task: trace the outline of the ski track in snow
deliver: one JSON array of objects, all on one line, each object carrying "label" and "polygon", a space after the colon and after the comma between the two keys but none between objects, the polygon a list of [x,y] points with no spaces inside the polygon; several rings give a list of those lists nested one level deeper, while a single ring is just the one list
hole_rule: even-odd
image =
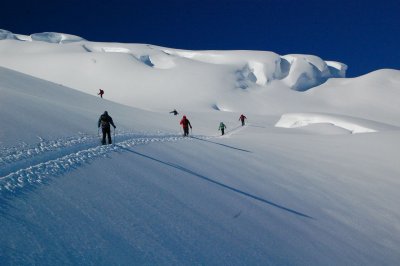
[{"label": "ski track in snow", "polygon": [[[123,152],[125,148],[129,148],[133,146],[158,142],[175,142],[185,139],[192,140],[182,136],[170,134],[156,134],[148,135],[129,133],[123,133],[115,136],[116,138],[115,145],[99,145],[99,137],[95,136],[85,135],[56,140],[48,141],[41,140],[39,144],[35,147],[29,147],[25,143],[18,147],[14,147],[0,150],[0,194],[12,192],[29,184],[38,184],[43,183],[46,178],[57,176],[67,172],[100,157],[105,157],[112,152]],[[210,137],[197,136],[197,138],[207,139]]]},{"label": "ski track in snow", "polygon": [[241,125],[239,125],[229,130],[226,130],[225,135],[219,137],[221,137],[226,138],[241,131],[247,127],[247,125],[243,126]]}]

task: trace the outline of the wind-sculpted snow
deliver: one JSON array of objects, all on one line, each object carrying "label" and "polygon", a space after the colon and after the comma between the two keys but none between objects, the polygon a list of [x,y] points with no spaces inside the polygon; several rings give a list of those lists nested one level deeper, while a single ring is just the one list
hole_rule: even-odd
[{"label": "wind-sculpted snow", "polygon": [[95,52],[114,53],[128,53],[128,54],[132,52],[131,50],[125,47],[115,46],[97,46],[88,44],[84,44],[82,47],[88,52]]},{"label": "wind-sculpted snow", "polygon": [[326,61],[326,63],[330,72],[333,77],[343,78],[346,77],[346,73],[348,66],[342,63],[333,61]]},{"label": "wind-sculpted snow", "polygon": [[147,66],[152,68],[163,69],[169,69],[174,67],[175,63],[172,56],[168,54],[163,51],[151,49],[150,46],[145,46],[146,53],[141,52],[136,49],[131,48],[133,47],[128,47],[128,45],[123,46],[123,45],[119,46],[113,45],[101,45],[95,44],[87,43],[82,45],[83,49],[88,52],[95,53],[116,53],[127,54],[132,56],[140,62]]},{"label": "wind-sculpted snow", "polygon": [[6,30],[4,30],[0,29],[0,40],[9,39],[15,39],[15,38],[14,34]]},{"label": "wind-sculpted snow", "polygon": [[153,55],[145,54],[143,55],[134,55],[134,57],[138,59],[138,61],[152,68],[161,69],[169,69],[175,67],[175,63],[171,57],[171,56],[164,54],[155,54]]},{"label": "wind-sculpted snow", "polygon": [[[0,191],[6,191],[13,192],[16,188],[21,188],[28,184],[33,184],[42,183],[48,178],[60,175],[75,168],[99,157],[106,156],[111,152],[121,152],[125,149],[136,145],[147,144],[157,142],[173,142],[185,139],[191,139],[180,136],[167,134],[145,135],[138,135],[134,133],[124,133],[116,135],[117,142],[113,145],[99,145],[99,139],[95,136],[81,136],[74,138],[70,138],[48,141],[42,141],[35,147],[28,147],[22,146],[2,150],[0,165],[2,170],[0,172]],[[205,137],[196,137],[200,139]]]},{"label": "wind-sculpted snow", "polygon": [[32,34],[31,36],[32,40],[36,41],[40,41],[52,43],[66,43],[84,41],[84,39],[78,36],[67,34],[52,32],[42,32],[44,33],[40,33]]},{"label": "wind-sculpted snow", "polygon": [[236,65],[241,67],[236,72],[238,87],[244,89],[253,85],[266,86],[273,80],[282,80],[294,90],[299,91],[304,91],[321,84],[330,78],[344,78],[346,74],[347,66],[342,63],[331,61],[325,61],[316,56],[296,54],[281,56],[271,52],[229,51],[195,51],[175,50],[169,49],[164,51],[169,54],[173,54],[179,56],[192,60],[211,64],[226,65]]},{"label": "wind-sculpted snow", "polygon": [[[318,56],[297,54],[281,55],[268,51],[229,50],[225,51],[211,50],[195,51],[161,47],[148,44],[91,42],[77,36],[52,32],[37,33],[29,36],[15,34],[4,30],[0,34],[0,43],[1,59],[0,66],[15,70],[42,79],[73,88],[92,95],[100,88],[104,88],[106,92],[105,96],[109,100],[142,109],[157,111],[177,106],[181,109],[187,109],[199,111],[210,111],[216,103],[233,112],[253,112],[256,105],[260,114],[271,113],[271,105],[287,106],[287,95],[279,96],[275,91],[298,91],[302,92],[321,85],[331,78],[345,77],[347,66],[338,62],[324,60]],[[186,95],[186,97],[176,97],[172,95]],[[111,88],[113,93],[109,93]]]},{"label": "wind-sculpted snow", "polygon": [[4,30],[0,29],[0,40],[7,39],[12,39],[22,41],[39,41],[51,43],[58,43],[58,44],[74,42],[84,41],[84,39],[78,36],[68,34],[53,32],[34,33],[29,36],[17,34],[15,34],[6,30]]},{"label": "wind-sculpted snow", "polygon": [[282,57],[287,60],[290,65],[290,69],[288,75],[284,80],[291,88],[297,91],[305,91],[311,88],[322,84],[330,78],[344,78],[347,69],[346,65],[341,63],[328,61],[324,61],[320,58],[316,56],[308,55],[286,55]]},{"label": "wind-sculpted snow", "polygon": [[329,124],[343,129],[347,131],[352,134],[363,133],[369,133],[381,131],[392,130],[398,130],[398,128],[393,126],[371,121],[349,117],[347,117],[336,115],[321,114],[311,113],[292,113],[282,115],[280,119],[275,126],[285,128],[294,128],[305,127],[310,125],[319,124]]}]

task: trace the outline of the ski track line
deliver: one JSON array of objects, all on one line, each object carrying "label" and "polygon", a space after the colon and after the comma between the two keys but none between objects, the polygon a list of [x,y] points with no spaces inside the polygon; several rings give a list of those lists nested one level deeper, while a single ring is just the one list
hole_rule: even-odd
[{"label": "ski track line", "polygon": [[245,125],[245,126],[238,125],[240,126],[237,126],[231,129],[226,131],[226,132],[223,136],[219,135],[219,137],[226,138],[241,131],[248,126]]},{"label": "ski track line", "polygon": [[[47,146],[43,144],[44,148],[34,152],[29,149],[19,152],[15,159],[8,168],[14,170],[5,174],[5,176],[0,175],[0,193],[9,192],[13,192],[30,184],[41,184],[47,178],[61,175],[93,160],[100,157],[105,157],[110,153],[116,151],[123,152],[123,148],[129,148],[133,146],[158,142],[174,142],[185,139],[190,140],[192,139],[176,135],[161,135],[137,136],[133,138],[131,134],[117,136],[120,140],[115,143],[119,145],[98,145],[98,137],[80,138],[65,142],[59,145],[55,145],[51,141]],[[31,163],[25,168],[14,168],[25,163]],[[40,154],[39,159],[28,159]],[[209,137],[199,136],[201,138],[207,138]],[[128,138],[121,141],[120,138]]]},{"label": "ski track line", "polygon": [[[59,151],[64,148],[78,145],[89,144],[95,146],[98,142],[99,136],[91,135],[86,135],[82,134],[78,136],[45,141],[42,137],[38,137],[40,141],[39,143],[33,146],[28,146],[30,145],[24,143],[19,146],[0,149],[0,168],[8,164],[23,160],[32,158],[42,154],[54,151]],[[119,139],[123,139],[125,140],[129,138],[144,136],[151,136],[148,134],[141,134],[135,133],[129,132],[131,133],[120,133],[116,135]],[[158,134],[159,135],[153,134],[153,136],[163,136]]]},{"label": "ski track line", "polygon": [[[24,143],[18,147],[13,147],[0,150],[0,177],[20,169],[26,168],[32,165],[38,164],[41,162],[46,161],[78,151],[95,147],[99,145],[99,137],[94,135],[88,136],[78,136],[47,141],[40,138],[40,143],[30,147]],[[117,141],[122,141],[135,138],[144,137],[157,137],[176,136],[169,134],[143,134],[133,133],[121,133],[116,135]]]}]

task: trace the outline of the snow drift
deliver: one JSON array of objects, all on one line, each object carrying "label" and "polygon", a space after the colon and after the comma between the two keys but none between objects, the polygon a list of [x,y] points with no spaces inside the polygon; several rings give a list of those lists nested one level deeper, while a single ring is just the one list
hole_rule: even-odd
[{"label": "snow drift", "polygon": [[[241,105],[235,108],[238,102],[243,102],[243,108],[248,109],[252,106],[260,104],[257,100],[248,97],[246,91],[258,91],[261,97],[269,98],[270,89],[277,88],[284,90],[304,91],[324,83],[330,78],[345,77],[346,66],[340,63],[323,60],[317,56],[305,55],[291,55],[281,56],[273,52],[253,51],[189,51],[142,44],[103,43],[87,41],[77,36],[66,34],[48,32],[34,34],[24,38],[10,32],[2,30],[0,37],[0,49],[2,53],[0,65],[15,70],[92,94],[100,88],[105,89],[107,98],[125,104],[151,110],[169,108],[173,105],[200,110],[208,109],[215,105],[222,105],[224,110],[242,111]],[[158,94],[161,98],[168,98],[168,94],[183,95],[184,100],[177,98],[167,104],[162,101],[151,101],[148,95]],[[38,67],[36,63],[45,58],[52,68],[46,66]],[[189,93],[196,90],[196,94]]]},{"label": "snow drift", "polygon": [[4,30],[0,29],[0,40],[9,39],[23,41],[40,41],[44,42],[61,44],[64,43],[77,42],[84,41],[84,39],[78,36],[68,34],[52,32],[47,32],[31,34],[30,36],[18,34],[13,34],[13,33],[6,30]]},{"label": "snow drift", "polygon": [[305,127],[310,125],[317,124],[330,124],[339,127],[348,131],[353,134],[362,133],[369,133],[387,130],[397,130],[400,128],[372,121],[371,121],[342,116],[321,114],[303,113],[294,113],[292,114],[284,114],[280,119],[275,125],[276,127],[291,128]]}]

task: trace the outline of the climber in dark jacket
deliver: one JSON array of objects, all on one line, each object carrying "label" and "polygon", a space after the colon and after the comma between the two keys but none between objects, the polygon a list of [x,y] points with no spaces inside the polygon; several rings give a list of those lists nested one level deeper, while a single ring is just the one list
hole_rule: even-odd
[{"label": "climber in dark jacket", "polygon": [[169,113],[171,113],[175,115],[175,116],[179,114],[175,108],[174,110]]},{"label": "climber in dark jacket", "polygon": [[105,145],[106,143],[106,134],[108,139],[108,144],[112,144],[111,135],[110,125],[114,126],[114,130],[116,127],[111,116],[109,116],[107,111],[105,111],[100,117],[98,121],[98,125],[99,129],[101,125],[102,130],[102,144]]},{"label": "climber in dark jacket", "polygon": [[103,98],[104,90],[100,89],[99,90],[98,96],[99,94],[101,98]]}]

